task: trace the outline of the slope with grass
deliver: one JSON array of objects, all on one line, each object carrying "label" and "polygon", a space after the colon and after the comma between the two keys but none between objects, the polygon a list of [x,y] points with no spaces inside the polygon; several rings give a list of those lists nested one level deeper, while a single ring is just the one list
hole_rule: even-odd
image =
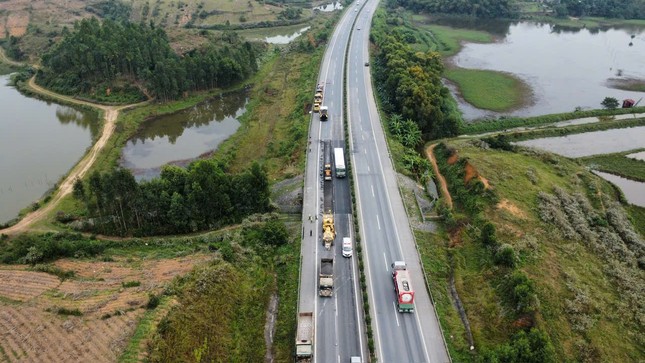
[{"label": "slope with grass", "polygon": [[[503,361],[559,361],[612,362],[637,361],[643,357],[643,283],[645,275],[640,267],[645,249],[643,238],[634,228],[645,223],[643,213],[631,207],[623,209],[616,201],[615,191],[610,185],[575,162],[552,154],[526,150],[512,152],[492,149],[478,140],[447,141],[439,161],[455,201],[455,210],[448,217],[444,238],[422,237],[420,247],[424,255],[431,252],[445,257],[429,259],[430,271],[434,272],[435,295],[443,296],[438,305],[449,345],[456,358],[471,360],[464,326],[444,300],[449,296],[450,270],[453,270],[454,284],[465,309],[475,343],[476,356],[487,359],[495,357]],[[476,169],[477,173],[488,180],[488,186],[469,180],[463,166]],[[524,355],[519,347],[528,337],[530,355]],[[540,331],[546,334],[533,345]],[[537,352],[545,355],[536,360]]]}]

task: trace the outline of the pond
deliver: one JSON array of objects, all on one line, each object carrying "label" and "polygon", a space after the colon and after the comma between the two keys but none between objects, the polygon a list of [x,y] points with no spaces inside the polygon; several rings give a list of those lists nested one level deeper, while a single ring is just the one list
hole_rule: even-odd
[{"label": "pond", "polygon": [[337,10],[341,10],[343,9],[343,5],[339,2],[333,2],[333,3],[321,5],[313,8],[314,11],[328,12],[332,12]]},{"label": "pond", "polygon": [[278,27],[257,29],[250,29],[239,32],[246,38],[253,41],[264,41],[270,44],[284,45],[288,44],[300,36],[312,27],[308,26],[304,26],[301,24],[295,25]]},{"label": "pond", "polygon": [[7,85],[10,76],[5,75],[0,78],[0,223],[5,223],[16,217],[20,211],[39,199],[57,183],[82,157],[100,131],[100,124],[97,120],[97,113],[77,110],[73,108],[39,100],[22,95],[14,87]]},{"label": "pond", "polygon": [[158,117],[145,123],[133,138],[128,141],[121,155],[120,165],[132,171],[137,180],[149,180],[160,175],[162,165],[170,164],[185,166],[199,157],[214,151],[220,143],[235,133],[240,125],[238,118],[245,112],[248,101],[248,94],[245,90],[225,94],[181,111],[168,115]]},{"label": "pond", "polygon": [[535,139],[518,142],[516,144],[545,150],[568,157],[574,158],[632,150],[642,148],[645,144],[645,126],[619,129],[614,129],[576,134],[559,137],[554,137]]},{"label": "pond", "polygon": [[592,172],[615,185],[620,188],[624,195],[627,201],[631,204],[645,208],[645,183],[631,180],[613,174],[597,171]]},{"label": "pond", "polygon": [[641,151],[643,152],[639,152],[626,155],[626,157],[627,157],[638,160],[645,161],[645,151]]},{"label": "pond", "polygon": [[[511,73],[526,82],[533,91],[532,105],[504,114],[516,116],[531,116],[572,111],[578,107],[582,109],[602,108],[601,103],[605,97],[613,97],[619,100],[630,98],[637,100],[645,96],[644,92],[626,91],[612,88],[611,83],[645,80],[645,68],[642,63],[645,58],[645,30],[632,28],[613,28],[597,30],[583,29],[567,30],[554,25],[525,22],[506,23],[500,22],[494,26],[488,21],[483,29],[491,32],[499,38],[495,43],[483,44],[465,43],[462,50],[450,60],[461,68],[494,70]],[[475,108],[457,97],[465,119],[470,120],[485,117],[495,117],[501,114]],[[460,21],[452,26],[469,26]],[[450,87],[454,94],[456,88]],[[452,25],[443,20],[443,24]]]}]

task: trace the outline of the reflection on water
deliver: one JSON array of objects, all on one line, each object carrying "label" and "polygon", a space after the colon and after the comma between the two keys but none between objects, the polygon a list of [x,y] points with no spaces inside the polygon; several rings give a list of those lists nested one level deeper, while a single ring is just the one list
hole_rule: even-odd
[{"label": "reflection on water", "polygon": [[313,8],[314,11],[329,12],[331,12],[337,10],[342,10],[343,8],[342,4],[339,2],[336,2],[332,3],[319,6]]},{"label": "reflection on water", "polygon": [[145,123],[142,128],[132,139],[128,141],[122,153],[120,165],[131,170],[138,180],[148,180],[159,175],[162,165],[171,164],[184,166],[193,160],[216,149],[219,144],[236,132],[240,124],[237,120],[245,111],[248,100],[247,91],[240,91],[231,93],[212,99],[176,113],[159,117]]},{"label": "reflection on water", "polygon": [[645,126],[636,127],[574,134],[561,137],[555,137],[543,138],[523,141],[516,143],[519,145],[542,149],[568,157],[576,158],[593,155],[612,153],[636,149],[645,146]]},{"label": "reflection on water", "polygon": [[598,171],[592,171],[599,176],[615,185],[620,188],[628,202],[631,204],[636,205],[641,207],[645,207],[645,183],[631,180],[616,175]]},{"label": "reflection on water", "polygon": [[[520,78],[530,86],[533,92],[534,102],[531,106],[505,114],[516,116],[530,116],[573,111],[577,106],[583,109],[600,108],[603,98],[610,96],[621,100],[627,98],[640,99],[645,93],[620,90],[608,87],[608,83],[618,80],[645,80],[645,68],[642,63],[645,58],[645,33],[643,29],[625,28],[615,28],[591,30],[585,29],[568,30],[553,25],[522,22],[498,22],[498,26],[504,26],[508,29],[503,32],[493,26],[495,21],[488,21],[473,27],[478,29],[493,28],[494,34],[502,34],[503,39],[495,43],[485,44],[465,43],[462,51],[451,59],[459,67],[471,69],[482,69],[509,72]],[[464,102],[460,100],[460,108],[468,120],[485,117],[495,117],[501,114],[465,106]],[[455,25],[465,25],[461,22]]]},{"label": "reflection on water", "polygon": [[99,132],[101,126],[97,119],[97,114],[89,111],[81,111],[68,107],[23,96],[13,87],[7,85],[9,76],[0,76],[0,223],[4,223],[16,217],[19,211],[40,198],[50,189],[78,162]]},{"label": "reflection on water", "polygon": [[279,35],[275,36],[265,37],[265,41],[268,43],[273,44],[287,44],[294,40],[301,35],[311,27],[307,26],[290,34],[291,35]]}]

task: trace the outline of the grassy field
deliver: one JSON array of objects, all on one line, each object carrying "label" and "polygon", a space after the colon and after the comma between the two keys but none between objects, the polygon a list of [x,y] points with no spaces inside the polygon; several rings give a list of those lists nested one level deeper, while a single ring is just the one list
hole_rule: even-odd
[{"label": "grassy field", "polygon": [[489,43],[493,41],[493,37],[489,34],[485,32],[476,30],[452,28],[446,26],[426,24],[422,22],[426,17],[419,15],[413,15],[412,19],[417,21],[415,24],[418,28],[429,33],[435,43],[432,49],[433,50],[437,51],[445,57],[451,56],[456,54],[462,49],[461,42],[484,43]]},{"label": "grassy field", "polygon": [[645,149],[638,149],[625,152],[601,155],[582,158],[578,159],[582,164],[597,170],[607,172],[613,174],[622,176],[629,179],[645,182],[645,161],[626,157],[625,155],[645,150]]},{"label": "grassy field", "polygon": [[[566,193],[579,193],[602,214],[609,200],[614,198],[613,188],[606,182],[590,173],[586,168],[568,159],[545,153],[523,152],[516,153],[480,148],[470,140],[448,141],[448,145],[458,150],[459,158],[466,159],[491,185],[498,201],[485,206],[484,213],[475,218],[491,221],[496,228],[498,241],[512,246],[517,256],[517,269],[525,272],[535,284],[539,307],[533,318],[534,324],[546,331],[556,351],[557,361],[595,361],[618,362],[638,360],[642,355],[640,330],[629,311],[639,310],[623,298],[632,293],[624,284],[616,283],[616,271],[608,272],[605,259],[613,258],[599,252],[581,240],[566,238],[555,228],[539,219],[538,192],[554,193],[554,188],[559,187]],[[476,349],[480,353],[495,348],[526,322],[508,311],[499,287],[507,270],[494,262],[494,253],[479,242],[479,232],[475,224],[468,227],[465,220],[451,231],[448,245],[439,238],[418,238],[424,261],[441,281],[445,280],[448,256],[453,259],[455,284],[470,321]],[[441,313],[442,325],[455,339],[447,341],[457,357],[467,357],[465,336],[459,333],[459,322],[444,301],[445,287],[439,287],[437,308]],[[645,212],[629,207],[628,211],[635,227],[645,225]],[[641,271],[620,268],[631,276],[643,276]]]},{"label": "grassy field", "polygon": [[478,108],[500,112],[512,110],[523,106],[530,100],[531,94],[530,88],[523,82],[517,78],[509,74],[494,71],[457,68],[450,68],[445,71],[444,76],[458,86],[460,94],[469,103]]}]

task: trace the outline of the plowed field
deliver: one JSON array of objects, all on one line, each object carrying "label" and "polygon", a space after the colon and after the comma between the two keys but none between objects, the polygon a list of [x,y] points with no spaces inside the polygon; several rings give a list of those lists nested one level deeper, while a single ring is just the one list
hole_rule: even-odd
[{"label": "plowed field", "polygon": [[[112,262],[65,260],[57,261],[54,265],[62,270],[75,272],[75,278],[62,281],[56,276],[41,272],[28,271],[26,266],[0,266],[0,362],[115,362],[123,351],[145,310],[149,293],[158,293],[176,276],[187,273],[197,264],[208,260],[211,256],[195,255],[175,259],[157,260],[119,260]],[[75,316],[57,314],[60,307],[70,310],[78,309],[83,315]],[[123,283],[138,281],[140,286],[124,287]]]}]

